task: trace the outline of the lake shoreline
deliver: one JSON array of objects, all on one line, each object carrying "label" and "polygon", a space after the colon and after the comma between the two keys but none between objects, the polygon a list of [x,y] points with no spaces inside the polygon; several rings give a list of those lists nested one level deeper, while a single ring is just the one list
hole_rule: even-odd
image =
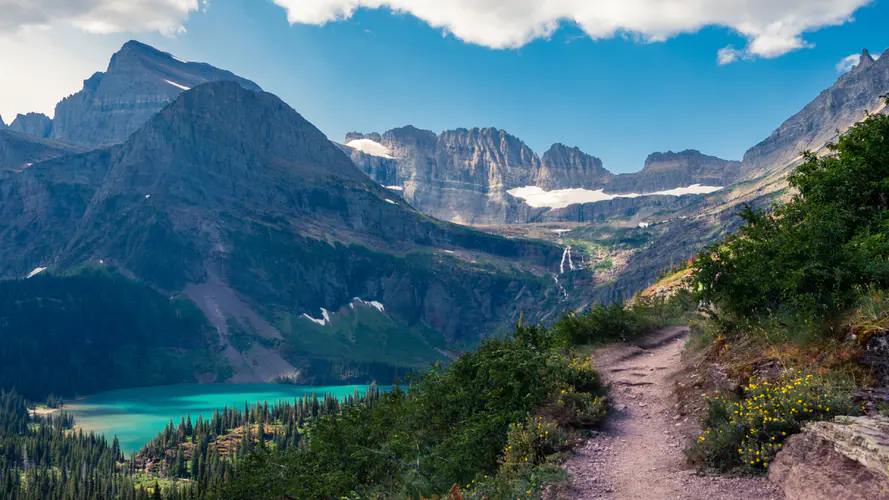
[{"label": "lake shoreline", "polygon": [[[200,417],[204,419],[212,417],[213,413],[228,408],[242,409],[245,405],[268,403],[290,402],[304,398],[333,396],[340,400],[356,394],[362,394],[372,385],[306,386],[268,383],[264,384],[212,384],[177,384],[113,390],[80,397],[64,404],[63,410],[73,416],[76,430],[104,434],[109,441],[117,437],[122,451],[129,455],[131,451],[138,451],[171,422],[178,424],[181,420],[190,418],[193,423]],[[388,390],[388,386],[382,386],[381,390]]]}]

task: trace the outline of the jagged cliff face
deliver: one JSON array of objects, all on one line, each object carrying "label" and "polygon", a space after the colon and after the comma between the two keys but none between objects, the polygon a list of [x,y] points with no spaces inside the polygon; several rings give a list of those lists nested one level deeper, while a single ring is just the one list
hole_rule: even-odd
[{"label": "jagged cliff face", "polygon": [[707,186],[729,186],[738,179],[741,169],[741,162],[725,160],[713,156],[705,155],[695,150],[686,150],[681,152],[654,153],[648,156],[641,171],[633,174],[620,174],[611,179],[608,185],[608,192],[625,193],[645,193],[666,190],[699,184]]},{"label": "jagged cliff face", "polygon": [[541,158],[519,139],[504,131],[492,128],[458,129],[437,134],[409,126],[378,134],[348,133],[343,149],[362,171],[381,184],[399,190],[407,201],[420,211],[436,218],[471,225],[507,224],[549,221],[586,221],[637,213],[648,208],[675,209],[688,205],[689,200],[661,198],[650,200],[643,197],[580,203],[570,209],[558,208],[536,208],[507,193],[512,189],[531,186],[547,191],[571,189],[604,190],[609,193],[649,193],[700,184],[708,186],[726,186],[738,176],[739,162],[723,160],[694,151],[659,153],[650,156],[642,172],[616,175],[604,168],[601,160],[574,147],[555,143]]},{"label": "jagged cliff face", "polygon": [[786,121],[766,139],[746,152],[744,156],[742,170],[745,178],[761,177],[774,170],[788,166],[801,159],[801,152],[808,150],[819,152],[827,143],[837,139],[837,130],[842,131],[865,117],[865,112],[884,112],[885,105],[879,97],[889,91],[889,57],[882,57],[875,61],[865,49],[861,56],[860,63],[849,72],[841,76],[834,85],[827,89],[799,112]]},{"label": "jagged cliff face", "polygon": [[105,73],[98,72],[85,81],[81,91],[66,98],[57,104],[52,131],[52,138],[63,142],[92,147],[120,143],[185,90],[209,82],[223,80],[235,81],[248,89],[261,90],[255,83],[204,63],[185,62],[169,54],[135,41],[129,41],[113,56]]},{"label": "jagged cliff face", "polygon": [[505,222],[505,208],[510,204],[505,191],[512,187],[533,183],[540,170],[540,159],[523,142],[503,131],[491,128],[480,129],[474,128],[442,132],[437,138],[435,148],[426,154],[433,162],[425,168],[419,166],[405,184],[405,195],[411,198],[418,209],[439,218],[469,224]]},{"label": "jagged cliff face", "polygon": [[9,125],[9,129],[17,132],[30,135],[41,138],[46,138],[51,136],[53,124],[51,119],[44,114],[31,112],[24,115],[18,114],[14,121]]},{"label": "jagged cliff face", "polygon": [[[112,266],[167,293],[186,293],[217,327],[238,381],[260,381],[333,359],[371,363],[408,345],[410,352],[397,360],[403,366],[423,366],[449,348],[464,346],[517,319],[520,310],[532,321],[568,306],[550,274],[557,269],[563,249],[546,243],[506,239],[430,219],[410,207],[396,194],[368,179],[322,133],[274,95],[247,90],[233,82],[215,82],[187,91],[119,145],[38,163],[0,181],[0,277],[21,277],[38,266],[64,270],[89,262]],[[249,349],[228,341],[236,332],[257,336]]]},{"label": "jagged cliff face", "polygon": [[604,168],[600,159],[585,153],[576,147],[570,148],[561,144],[555,144],[542,156],[541,169],[535,181],[535,185],[547,190],[571,188],[600,189],[607,185],[613,179],[613,174]]},{"label": "jagged cliff face", "polygon": [[[382,185],[397,187],[405,200],[422,212],[439,219],[468,224],[482,224],[505,223],[510,205],[515,202],[505,193],[509,188],[533,184],[541,173],[541,161],[533,151],[519,139],[503,131],[492,128],[457,129],[437,135],[432,132],[409,126],[391,130],[383,134],[348,134],[346,139],[353,161],[359,168]],[[360,141],[374,141],[384,148],[384,152],[364,148]]]}]

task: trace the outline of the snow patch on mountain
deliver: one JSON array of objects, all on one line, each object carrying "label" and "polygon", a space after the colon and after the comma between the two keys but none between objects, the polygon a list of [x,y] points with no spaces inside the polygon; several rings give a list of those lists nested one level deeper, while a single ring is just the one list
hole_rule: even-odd
[{"label": "snow patch on mountain", "polygon": [[385,312],[384,306],[381,302],[375,301],[370,301],[364,300],[358,297],[355,297],[350,305],[351,308],[354,308],[354,304],[357,303],[363,304],[372,307],[376,309],[381,313]]},{"label": "snow patch on mountain", "polygon": [[534,208],[563,208],[569,205],[611,200],[617,198],[633,198],[645,196],[680,196],[696,194],[708,194],[724,188],[720,186],[704,186],[700,184],[692,184],[694,185],[667,190],[647,193],[605,193],[604,189],[594,190],[575,188],[547,191],[537,186],[528,186],[511,189],[506,193],[523,200],[530,206]]},{"label": "snow patch on mountain", "polygon": [[190,87],[168,80],[163,80],[167,83],[183,90],[190,90]]},{"label": "snow patch on mountain", "polygon": [[370,139],[356,139],[349,142],[345,145],[351,148],[356,149],[370,155],[390,159],[394,159],[390,152],[386,147],[379,143]]},{"label": "snow patch on mountain", "polygon": [[322,318],[318,319],[308,315],[309,314],[303,313],[301,316],[305,318],[322,326],[324,326],[330,323],[330,316],[329,311],[323,308],[320,308],[322,314]]},{"label": "snow patch on mountain", "polygon": [[46,270],[48,268],[44,267],[37,267],[29,273],[26,277],[26,279],[32,278],[34,276]]}]

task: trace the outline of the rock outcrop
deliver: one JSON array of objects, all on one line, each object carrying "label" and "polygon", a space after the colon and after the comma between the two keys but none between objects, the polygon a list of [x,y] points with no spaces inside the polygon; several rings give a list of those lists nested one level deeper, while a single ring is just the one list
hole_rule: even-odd
[{"label": "rock outcrop", "polygon": [[743,159],[742,172],[745,177],[750,178],[764,175],[769,171],[788,166],[799,160],[802,152],[808,150],[818,152],[826,144],[836,139],[838,130],[842,132],[854,123],[863,119],[867,112],[883,112],[885,108],[880,96],[889,92],[889,57],[882,57],[875,61],[865,49],[862,53],[859,64],[842,76],[829,88],[820,93],[817,97],[800,111],[787,120],[766,139],[746,152]]},{"label": "rock outcrop", "polygon": [[841,498],[845,500],[868,500],[889,499],[889,420],[882,417],[837,417],[834,422],[818,422],[806,426],[804,433],[790,437],[769,468],[769,478],[783,489],[788,500],[832,500]]},{"label": "rock outcrop", "polygon": [[13,131],[41,138],[45,138],[50,137],[53,127],[53,121],[44,114],[31,112],[24,115],[18,114],[14,121],[9,125],[9,129]]},{"label": "rock outcrop", "polygon": [[84,82],[83,89],[59,102],[56,107],[52,135],[55,140],[91,147],[120,143],[185,90],[209,82],[223,80],[234,81],[250,90],[261,90],[257,85],[228,71],[219,69],[204,63],[186,62],[172,55],[136,41],[129,41],[112,57],[106,72],[97,72]]}]

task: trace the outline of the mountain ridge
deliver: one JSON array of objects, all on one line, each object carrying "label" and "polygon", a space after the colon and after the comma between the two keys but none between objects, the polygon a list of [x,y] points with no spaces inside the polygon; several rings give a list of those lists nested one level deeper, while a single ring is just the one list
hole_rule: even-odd
[{"label": "mountain ridge", "polygon": [[168,53],[134,40],[129,40],[111,57],[106,72],[97,72],[85,81],[82,90],[62,99],[56,106],[52,133],[53,139],[82,146],[99,147],[122,142],[153,115],[175,99],[184,90],[210,81],[223,80],[232,80],[254,90],[261,90],[259,86],[251,81],[205,63],[187,62]]},{"label": "mountain ridge", "polygon": [[823,91],[799,111],[786,120],[765,139],[745,152],[742,162],[742,178],[749,179],[765,176],[769,170],[780,169],[799,161],[802,151],[809,150],[818,151],[827,143],[837,138],[837,130],[842,131],[865,117],[865,111],[882,112],[886,108],[879,96],[889,91],[889,48],[875,62],[865,48],[862,53],[861,62],[850,71],[842,75],[828,88]]},{"label": "mountain ridge", "polygon": [[[460,349],[525,313],[530,321],[566,307],[553,276],[563,249],[543,242],[504,239],[431,219],[406,204],[400,197],[366,177],[322,133],[276,96],[229,81],[216,81],[185,91],[120,145],[40,162],[0,181],[0,275],[17,278],[41,266],[63,271],[87,263],[111,267],[166,294],[186,294],[218,329],[220,355],[233,366],[233,380],[247,382],[299,375],[305,381],[330,368],[332,360],[363,364],[374,362],[371,346],[388,346],[392,352],[409,351],[401,366],[417,367],[439,359],[447,349]],[[344,325],[342,319],[356,298],[381,304]]]},{"label": "mountain ridge", "polygon": [[[739,163],[705,155],[693,150],[686,151],[685,161],[674,161],[657,175],[645,169],[633,174],[613,174],[604,167],[601,160],[577,148],[555,143],[541,157],[517,137],[494,127],[459,128],[436,133],[408,125],[380,133],[348,133],[343,148],[361,170],[382,185],[397,188],[409,203],[422,212],[439,219],[471,225],[526,223],[542,219],[572,220],[571,212],[531,208],[506,192],[512,189],[535,185],[547,191],[566,189],[604,190],[616,193],[641,193],[662,191],[699,184],[722,186],[734,181]],[[385,157],[347,146],[359,140],[377,142]],[[621,201],[623,206],[648,204],[649,200]],[[594,211],[611,204],[595,204]],[[581,212],[589,209],[578,207]]]}]

